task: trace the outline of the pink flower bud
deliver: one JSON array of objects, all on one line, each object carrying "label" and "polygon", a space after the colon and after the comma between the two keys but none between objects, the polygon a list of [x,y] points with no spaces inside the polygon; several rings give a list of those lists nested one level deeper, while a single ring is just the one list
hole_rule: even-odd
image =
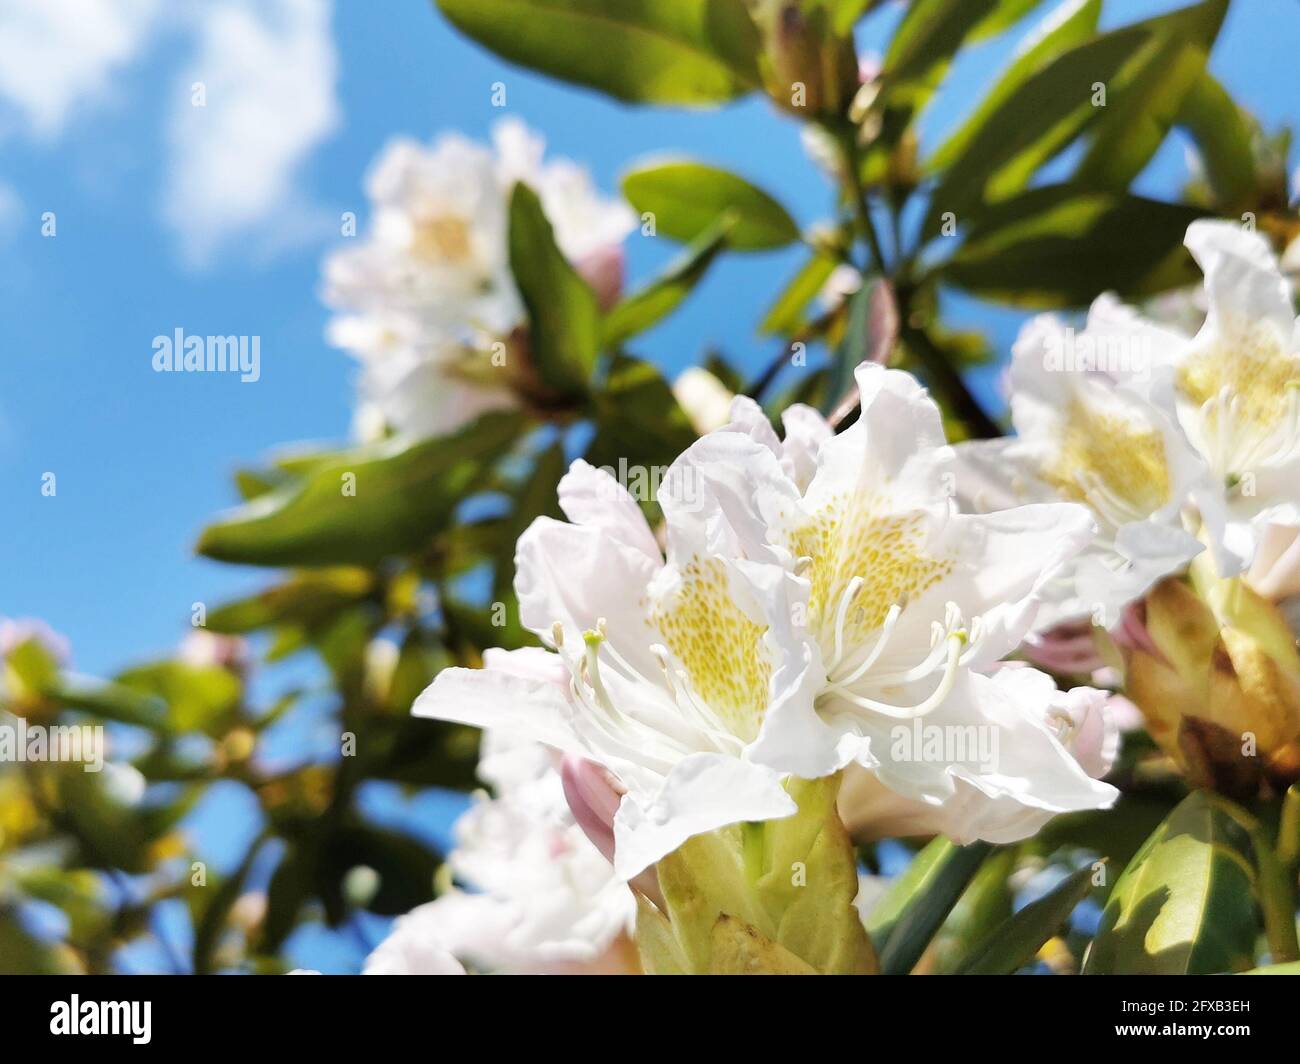
[{"label": "pink flower bud", "polygon": [[1029,660],[1042,668],[1055,673],[1089,674],[1103,667],[1105,663],[1099,655],[1091,622],[1085,621],[1066,622],[1027,640],[1022,649]]},{"label": "pink flower bud", "polygon": [[574,264],[577,271],[595,292],[601,311],[608,311],[617,303],[623,287],[625,264],[625,256],[622,246],[614,244],[600,248],[586,254]]},{"label": "pink flower bud", "polygon": [[[565,755],[559,769],[566,800],[577,824],[605,858],[613,863],[615,848],[613,821],[626,790],[614,775],[600,765],[572,755]],[[644,870],[630,881],[630,886],[662,908],[664,903],[654,866]]]}]

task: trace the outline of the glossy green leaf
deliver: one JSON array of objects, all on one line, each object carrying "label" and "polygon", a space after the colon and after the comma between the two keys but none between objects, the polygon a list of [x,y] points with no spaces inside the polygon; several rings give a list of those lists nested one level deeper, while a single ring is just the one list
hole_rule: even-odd
[{"label": "glossy green leaf", "polygon": [[559,394],[579,393],[586,387],[601,351],[601,316],[596,295],[557,247],[552,229],[537,194],[525,184],[516,184],[512,193],[509,214],[509,254],[511,270],[528,313],[531,358],[543,385]]},{"label": "glossy green leaf", "polygon": [[441,10],[458,29],[507,59],[558,78],[595,88],[620,100],[637,103],[703,105],[725,102],[758,86],[759,36],[743,0],[436,0]]},{"label": "glossy green leaf", "polygon": [[727,242],[727,235],[733,224],[731,215],[725,215],[695,239],[667,268],[660,276],[625,297],[609,311],[604,321],[604,344],[608,347],[618,346],[629,338],[653,326],[674,311],[688,296]]},{"label": "glossy green leaf", "polygon": [[1101,10],[1101,0],[1065,0],[1022,42],[994,86],[981,96],[979,104],[970,115],[933,154],[925,166],[931,172],[941,171],[952,165],[963,153],[997,110],[1016,93],[1029,77],[1060,53],[1085,41],[1094,33]]},{"label": "glossy green leaf", "polygon": [[1160,146],[1179,113],[1186,96],[1204,72],[1206,62],[1227,10],[1228,0],[1207,1],[1145,22],[1151,37],[1114,85],[1108,86],[1105,112],[1093,128],[1087,152],[1072,178],[1081,185],[1122,191],[1144,168]]},{"label": "glossy green leaf", "polygon": [[943,216],[951,212],[960,224],[981,220],[986,204],[1021,190],[1038,168],[1075,138],[1102,111],[1092,105],[1092,85],[1110,82],[1151,36],[1146,28],[1128,27],[1087,40],[1060,53],[1015,86],[979,126],[945,172],[933,195],[922,233],[928,237],[938,233]]},{"label": "glossy green leaf", "polygon": [[1199,790],[1186,798],[1154,832],[1115,885],[1103,913],[1100,927],[1085,962],[1084,974],[1205,974],[1246,969],[1252,965],[1259,928],[1251,841],[1241,811],[1223,798]]},{"label": "glossy green leaf", "polygon": [[1150,200],[1124,193],[1087,192],[1069,184],[1033,189],[987,209],[968,232],[959,250],[936,272],[942,280],[980,295],[1027,307],[1085,306],[1102,291],[1114,290],[1124,297],[1142,297],[1199,280],[1199,273],[1182,243],[1188,224],[1204,214],[1196,208]]},{"label": "glossy green leaf", "polygon": [[931,89],[935,68],[946,65],[972,31],[999,8],[999,0],[915,0],[908,7],[891,40],[883,60],[882,73],[891,99],[898,101],[906,96],[912,83],[920,83]]},{"label": "glossy green leaf", "polygon": [[640,212],[653,214],[656,233],[682,241],[694,241],[729,213],[734,218],[727,242],[734,251],[763,250],[785,246],[800,238],[798,226],[778,201],[746,180],[723,169],[691,161],[670,161],[641,167],[625,175],[621,184],[625,197]]},{"label": "glossy green leaf", "polygon": [[[507,450],[526,426],[523,418],[514,414],[490,414],[448,437],[414,441],[401,437],[336,455],[304,478],[234,510],[203,531],[197,547],[200,553],[219,560],[259,565],[371,565],[388,556],[421,549],[450,518],[461,497],[482,482],[484,467]],[[344,494],[344,484],[355,484],[355,494]]]},{"label": "glossy green leaf", "polygon": [[962,966],[961,974],[1010,974],[1031,963],[1041,947],[1063,927],[1078,904],[1092,889],[1095,870],[1089,865],[1068,876],[1051,891],[1022,908],[992,934],[989,941]]},{"label": "glossy green leaf", "polygon": [[944,838],[936,838],[918,854],[872,913],[866,927],[876,947],[882,974],[906,974],[910,972],[992,849],[990,844],[979,842],[960,848]]}]

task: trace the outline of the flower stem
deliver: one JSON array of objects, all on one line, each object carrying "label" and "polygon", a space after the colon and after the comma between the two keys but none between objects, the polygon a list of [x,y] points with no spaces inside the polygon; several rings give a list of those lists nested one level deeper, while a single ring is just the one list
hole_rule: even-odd
[{"label": "flower stem", "polygon": [[1264,919],[1266,937],[1273,964],[1300,960],[1300,943],[1297,939],[1296,922],[1296,901],[1293,881],[1294,875],[1288,876],[1283,862],[1262,829],[1256,828],[1252,833],[1256,856],[1260,903]]}]

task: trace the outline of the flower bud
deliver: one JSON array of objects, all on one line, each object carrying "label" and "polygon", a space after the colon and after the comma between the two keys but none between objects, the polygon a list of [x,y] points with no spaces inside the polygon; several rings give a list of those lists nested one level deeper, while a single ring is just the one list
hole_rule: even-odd
[{"label": "flower bud", "polygon": [[1166,578],[1146,595],[1143,640],[1126,645],[1129,695],[1143,712],[1152,737],[1183,771],[1191,783],[1239,798],[1250,798],[1269,788],[1283,789],[1300,779],[1300,659],[1293,635],[1275,607],[1239,579],[1207,578],[1193,569],[1193,584]]},{"label": "flower bud", "polygon": [[757,15],[767,37],[769,92],[779,105],[798,114],[843,114],[859,86],[859,63],[851,37],[838,37],[831,29],[824,11],[792,2],[766,3]]},{"label": "flower bud", "polygon": [[702,435],[726,425],[730,420],[730,409],[734,396],[718,378],[708,371],[699,367],[690,367],[682,372],[673,383],[672,392],[696,432]]}]

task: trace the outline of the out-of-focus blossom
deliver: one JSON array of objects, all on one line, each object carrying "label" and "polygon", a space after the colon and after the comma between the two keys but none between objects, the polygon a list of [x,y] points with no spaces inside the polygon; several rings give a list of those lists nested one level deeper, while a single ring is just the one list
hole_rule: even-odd
[{"label": "out-of-focus blossom", "polygon": [[339,313],[329,325],[330,340],[361,361],[361,431],[373,436],[377,422],[414,435],[442,434],[488,411],[516,406],[531,382],[515,335],[526,315],[509,268],[509,197],[516,181],[536,190],[561,250],[590,283],[605,307],[617,299],[623,276],[622,242],[636,222],[627,205],[600,195],[584,169],[565,159],[544,160],[544,142],[515,119],[497,123],[489,147],[450,133],[428,147],[406,138],[392,142],[380,155],[366,182],[373,210],[368,233],[359,244],[336,251],[325,262],[324,298]]},{"label": "out-of-focus blossom", "polygon": [[610,864],[589,841],[569,812],[552,754],[542,746],[495,732],[486,733],[479,773],[495,790],[496,798],[482,797],[455,825],[457,846],[447,860],[455,877],[466,889],[455,888],[397,920],[390,935],[367,960],[365,971],[371,974],[456,974],[466,965],[479,972],[636,972],[636,955],[628,937],[635,908],[631,891],[615,879]]},{"label": "out-of-focus blossom", "polygon": [[696,432],[702,435],[726,425],[729,421],[731,401],[735,396],[715,375],[700,367],[690,367],[677,376],[672,387],[673,395],[686,414]]},{"label": "out-of-focus blossom", "polygon": [[996,510],[1017,502],[1066,500],[1087,506],[1097,522],[1097,535],[1067,563],[1047,591],[1048,605],[1039,614],[1036,628],[1039,633],[1084,619],[1108,628],[1118,622],[1120,610],[1163,576],[1182,569],[1203,547],[1182,525],[1183,507],[1206,469],[1183,439],[1174,420],[1118,384],[1124,378],[1149,371],[1161,331],[1140,322],[1108,296],[1094,302],[1086,328],[1077,333],[1049,314],[1027,323],[1014,346],[1010,375],[1014,437],[958,444],[961,468],[956,484],[959,495],[980,510]]},{"label": "out-of-focus blossom", "polygon": [[181,660],[191,665],[223,668],[240,673],[248,667],[250,657],[247,641],[242,638],[213,632],[202,628],[194,628],[181,641],[179,652]]}]

